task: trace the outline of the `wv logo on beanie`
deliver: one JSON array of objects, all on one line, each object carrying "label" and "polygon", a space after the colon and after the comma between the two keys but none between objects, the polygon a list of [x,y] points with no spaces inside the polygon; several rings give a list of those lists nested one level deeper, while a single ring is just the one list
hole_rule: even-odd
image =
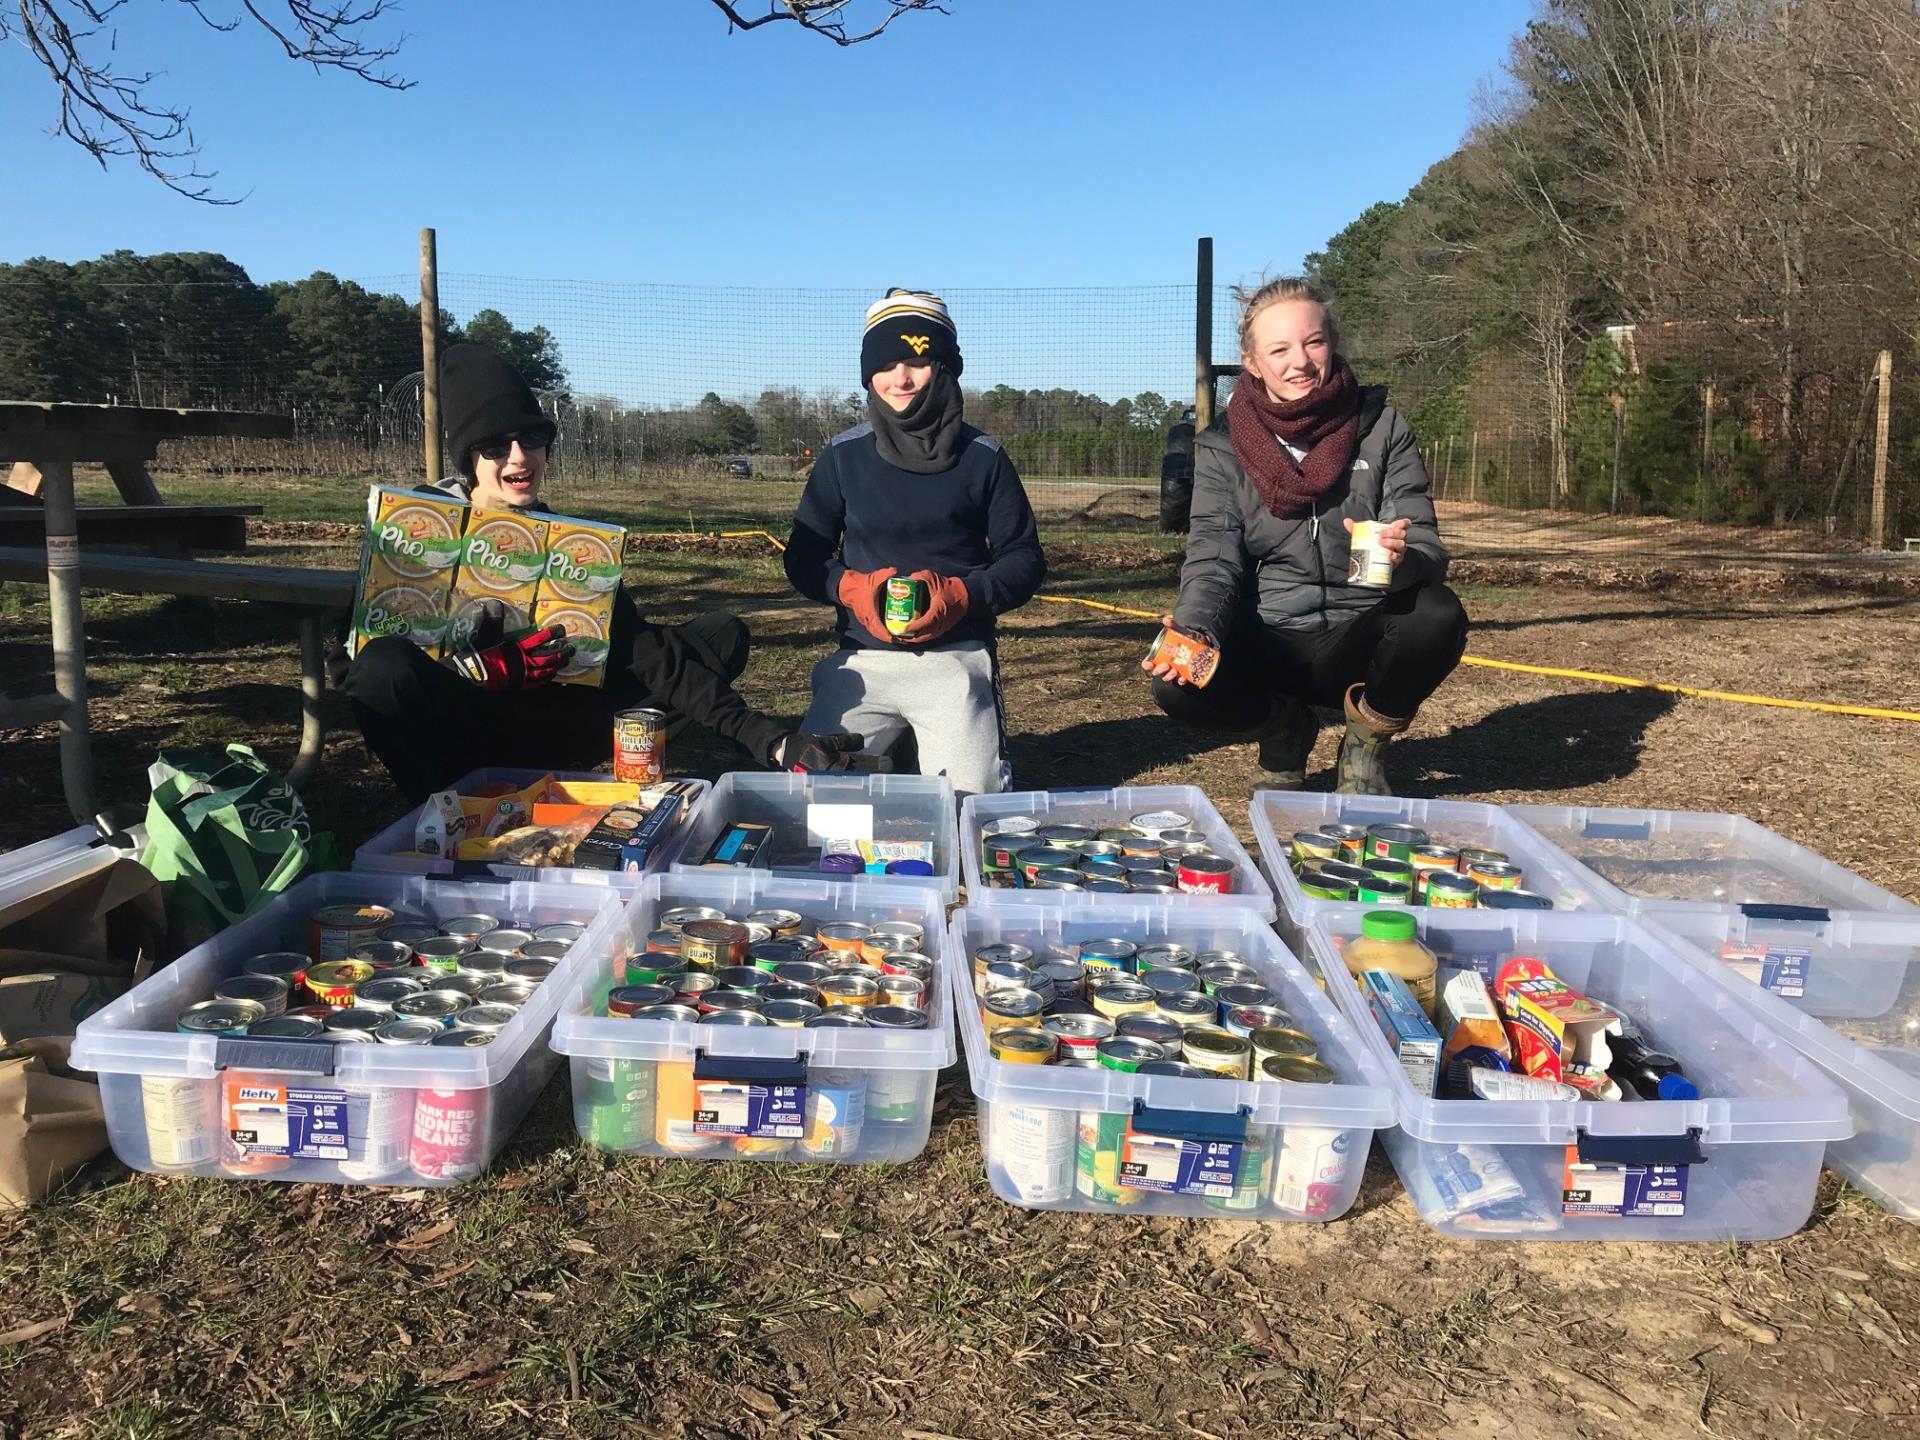
[{"label": "wv logo on beanie", "polygon": [[931,343],[931,337],[923,335],[919,336],[910,335],[903,332],[900,337],[913,351],[916,357],[924,355]]}]

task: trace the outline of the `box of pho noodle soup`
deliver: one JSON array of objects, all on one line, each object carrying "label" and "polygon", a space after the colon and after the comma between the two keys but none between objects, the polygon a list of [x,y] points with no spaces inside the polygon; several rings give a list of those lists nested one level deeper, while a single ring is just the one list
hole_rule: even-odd
[{"label": "box of pho noodle soup", "polygon": [[622,527],[558,515],[550,519],[545,568],[536,601],[533,622],[536,628],[562,624],[575,651],[558,678],[558,683],[599,686],[603,681],[608,658],[613,609],[621,580],[626,532]]},{"label": "box of pho noodle soup", "polygon": [[443,645],[456,570],[461,558],[468,506],[458,499],[394,487],[370,487],[352,628],[349,634],[349,654],[356,654],[369,640],[386,635],[402,635],[436,656]]}]

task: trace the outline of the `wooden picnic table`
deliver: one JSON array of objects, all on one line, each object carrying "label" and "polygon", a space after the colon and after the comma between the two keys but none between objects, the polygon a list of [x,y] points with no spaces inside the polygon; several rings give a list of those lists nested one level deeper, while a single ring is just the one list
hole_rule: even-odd
[{"label": "wooden picnic table", "polygon": [[[54,694],[16,699],[0,696],[0,727],[25,726],[58,719],[64,792],[69,808],[81,824],[97,823],[87,703],[81,564],[74,497],[73,464],[103,463],[129,505],[163,505],[146,468],[163,440],[216,436],[290,438],[293,426],[290,417],[260,413],[13,401],[0,401],[0,456],[33,469],[44,506],[45,571],[50,600],[55,689]],[[182,577],[175,575],[159,583],[168,594]]]}]

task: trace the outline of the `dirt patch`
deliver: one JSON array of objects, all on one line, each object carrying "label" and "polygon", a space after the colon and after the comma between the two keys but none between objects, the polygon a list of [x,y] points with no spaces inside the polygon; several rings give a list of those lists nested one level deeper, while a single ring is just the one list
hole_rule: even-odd
[{"label": "dirt patch", "polygon": [[[1454,1242],[1429,1233],[1376,1153],[1353,1214],[1327,1227],[1026,1214],[986,1189],[963,1066],[941,1084],[926,1156],[889,1172],[612,1159],[577,1142],[562,1071],[488,1178],[452,1193],[160,1180],[101,1162],[57,1201],[1,1220],[0,1387],[0,1436],[890,1436],[1406,1436],[1910,1436],[1920,1427],[1913,1354],[1920,1303],[1920,1234],[1826,1176],[1810,1224],[1778,1244],[1680,1248]],[[1920,895],[1920,854],[1888,842],[1890,807],[1920,775],[1920,727],[1729,705],[1466,669],[1436,696],[1394,757],[1407,794],[1742,811],[1904,895]],[[1498,587],[1466,574],[1474,654],[1723,688],[1920,709],[1920,597]],[[1001,644],[1017,779],[1023,785],[1201,784],[1246,841],[1254,753],[1172,725],[1154,712],[1135,669],[1150,623],[1038,603],[1010,618]],[[256,608],[88,599],[97,755],[106,784],[132,796],[158,744],[241,736],[284,765],[297,740],[292,629]],[[632,570],[651,613],[672,620],[725,604],[749,614],[758,646],[744,686],[757,705],[797,714],[823,640],[823,612],[787,594],[764,541],[741,550],[662,545]],[[401,810],[332,696],[333,737],[310,806],[350,846]],[[48,728],[0,736],[0,846],[61,829],[55,736]],[[1151,610],[1171,591],[1172,569],[1125,548],[1055,549],[1053,591]],[[36,591],[0,591],[0,674],[44,678],[45,605]],[[304,563],[348,563],[352,539],[304,530],[262,538]],[[710,740],[678,748],[675,764],[717,775],[739,756]],[[1326,728],[1310,783],[1327,784],[1337,735]]]}]

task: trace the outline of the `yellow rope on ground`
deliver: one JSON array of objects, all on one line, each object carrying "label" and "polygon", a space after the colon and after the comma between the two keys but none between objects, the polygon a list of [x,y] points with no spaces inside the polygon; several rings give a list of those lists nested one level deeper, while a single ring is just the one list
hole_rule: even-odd
[{"label": "yellow rope on ground", "polygon": [[[1916,723],[1920,723],[1920,712],[1838,704],[1722,691],[1646,680],[1606,673],[1497,660],[1463,655],[1461,664],[1491,669],[1653,691],[1732,703]],[[1108,613],[1158,622],[1158,613],[1069,596],[1038,595],[1034,598],[1045,603],[1073,605]],[[784,553],[785,546],[765,530],[723,532],[718,538],[763,537]]]}]

